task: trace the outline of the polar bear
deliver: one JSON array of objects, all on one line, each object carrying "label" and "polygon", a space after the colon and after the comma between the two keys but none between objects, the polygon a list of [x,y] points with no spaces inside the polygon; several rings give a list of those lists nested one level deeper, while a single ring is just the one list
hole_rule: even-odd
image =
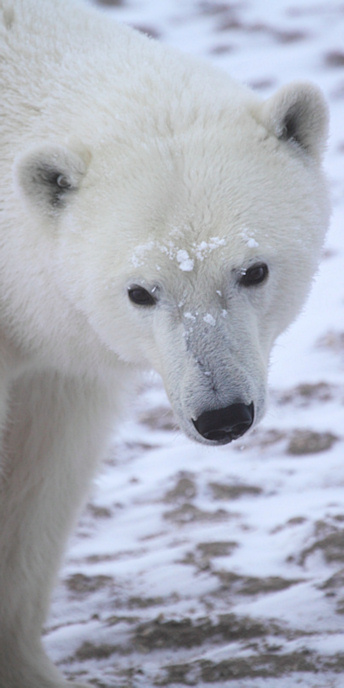
[{"label": "polar bear", "polygon": [[40,636],[64,544],[86,497],[90,481],[106,449],[109,432],[139,371],[150,366],[160,373],[181,429],[191,438],[209,445],[221,445],[241,436],[261,419],[265,409],[267,366],[273,341],[300,311],[317,266],[329,215],[328,193],[321,165],[327,130],[327,108],[317,88],[307,83],[290,83],[265,101],[215,68],[151,40],[129,28],[118,26],[110,16],[73,0],[0,0],[1,80],[1,191],[0,302],[1,306],[0,613],[0,688],[63,688],[67,684],[42,651]]}]

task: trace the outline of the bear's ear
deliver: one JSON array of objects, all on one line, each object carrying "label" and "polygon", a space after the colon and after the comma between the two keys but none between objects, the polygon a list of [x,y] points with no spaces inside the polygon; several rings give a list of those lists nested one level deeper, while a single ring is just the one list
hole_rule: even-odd
[{"label": "bear's ear", "polygon": [[268,129],[273,132],[279,140],[292,143],[310,155],[316,157],[321,156],[324,150],[328,133],[328,108],[321,91],[315,86],[309,83],[294,82],[280,89],[262,105],[263,120]]},{"label": "bear's ear", "polygon": [[17,160],[15,164],[15,177],[21,191],[30,204],[45,213],[57,213],[65,207],[71,195],[77,191],[86,172],[90,155],[86,151],[82,154],[60,146],[45,146],[32,149]]}]

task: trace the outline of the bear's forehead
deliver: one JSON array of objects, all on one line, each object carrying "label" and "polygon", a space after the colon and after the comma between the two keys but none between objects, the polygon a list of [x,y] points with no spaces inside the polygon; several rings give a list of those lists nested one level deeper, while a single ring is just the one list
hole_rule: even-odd
[{"label": "bear's forehead", "polygon": [[135,247],[130,256],[131,264],[136,268],[141,267],[150,262],[153,254],[155,259],[165,263],[167,261],[174,262],[181,272],[191,272],[198,263],[203,263],[215,250],[218,254],[227,244],[227,239],[223,237],[210,237],[207,241],[203,239],[199,241],[190,241],[179,232],[174,237],[170,235],[166,240],[156,238]]},{"label": "bear's forehead", "polygon": [[234,235],[230,232],[226,235],[211,235],[207,238],[188,236],[180,232],[164,237],[155,237],[144,243],[139,243],[128,252],[126,270],[133,276],[137,275],[141,279],[149,281],[162,282],[171,280],[175,286],[179,283],[181,290],[185,284],[194,284],[204,280],[204,290],[213,285],[214,290],[224,279],[227,283],[232,272],[238,274],[250,264],[258,259],[267,260],[274,255],[274,250],[272,245],[252,227],[243,227]]}]

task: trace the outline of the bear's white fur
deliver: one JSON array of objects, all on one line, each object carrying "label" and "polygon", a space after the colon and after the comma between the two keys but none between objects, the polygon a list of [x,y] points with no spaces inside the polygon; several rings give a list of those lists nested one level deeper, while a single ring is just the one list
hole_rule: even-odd
[{"label": "bear's white fur", "polygon": [[327,126],[327,111],[320,92],[310,84],[288,84],[264,103],[249,90],[207,64],[176,52],[116,23],[109,16],[71,0],[0,0],[1,82],[1,208],[0,285],[1,365],[0,582],[0,688],[63,688],[66,683],[44,654],[39,639],[65,540],[84,501],[91,478],[104,451],[113,419],[121,413],[125,395],[137,370],[152,366],[161,374],[179,424],[189,437],[211,444],[232,439],[227,427],[208,435],[196,426],[202,415],[229,408],[249,409],[255,423],[264,415],[268,358],[273,341],[301,309],[316,268],[329,215],[327,193],[321,165]]}]

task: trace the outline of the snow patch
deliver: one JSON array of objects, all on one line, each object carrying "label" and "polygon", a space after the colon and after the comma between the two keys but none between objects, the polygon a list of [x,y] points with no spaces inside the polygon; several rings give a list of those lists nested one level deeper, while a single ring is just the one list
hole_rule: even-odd
[{"label": "snow patch", "polygon": [[155,242],[152,240],[144,244],[140,245],[136,247],[134,252],[131,258],[131,262],[134,267],[139,267],[143,265],[145,257],[147,252],[151,251],[155,247]]},{"label": "snow patch", "polygon": [[215,326],[216,322],[214,318],[211,314],[207,313],[203,318],[204,322],[212,326]]},{"label": "snow patch", "polygon": [[185,271],[192,271],[194,266],[194,260],[190,258],[190,257],[187,251],[183,249],[181,249],[177,251],[176,259],[179,265],[180,270]]},{"label": "snow patch", "polygon": [[216,249],[222,246],[226,246],[226,240],[222,238],[216,237],[211,237],[208,242],[204,241],[200,242],[201,243],[197,245],[193,243],[193,250],[192,248],[194,254],[198,260],[202,261],[212,252]]},{"label": "snow patch", "polygon": [[[160,253],[168,256],[170,260],[176,260],[178,264],[179,269],[186,272],[192,271],[195,263],[195,258],[201,262],[216,249],[226,244],[226,240],[218,237],[211,237],[208,242],[203,241],[198,244],[193,244],[190,249],[190,254],[185,248],[178,248],[172,239],[163,245],[155,240],[151,240],[145,244],[140,245],[136,247],[131,257],[131,262],[134,267],[140,267],[144,264],[147,253],[156,248]],[[176,228],[172,234],[177,234]],[[157,266],[159,271],[162,268]],[[180,230],[178,233],[181,234]]]},{"label": "snow patch", "polygon": [[253,230],[249,230],[248,228],[244,228],[240,234],[240,235],[243,239],[248,247],[250,248],[254,248],[259,247],[259,243],[254,239],[255,231]]}]

